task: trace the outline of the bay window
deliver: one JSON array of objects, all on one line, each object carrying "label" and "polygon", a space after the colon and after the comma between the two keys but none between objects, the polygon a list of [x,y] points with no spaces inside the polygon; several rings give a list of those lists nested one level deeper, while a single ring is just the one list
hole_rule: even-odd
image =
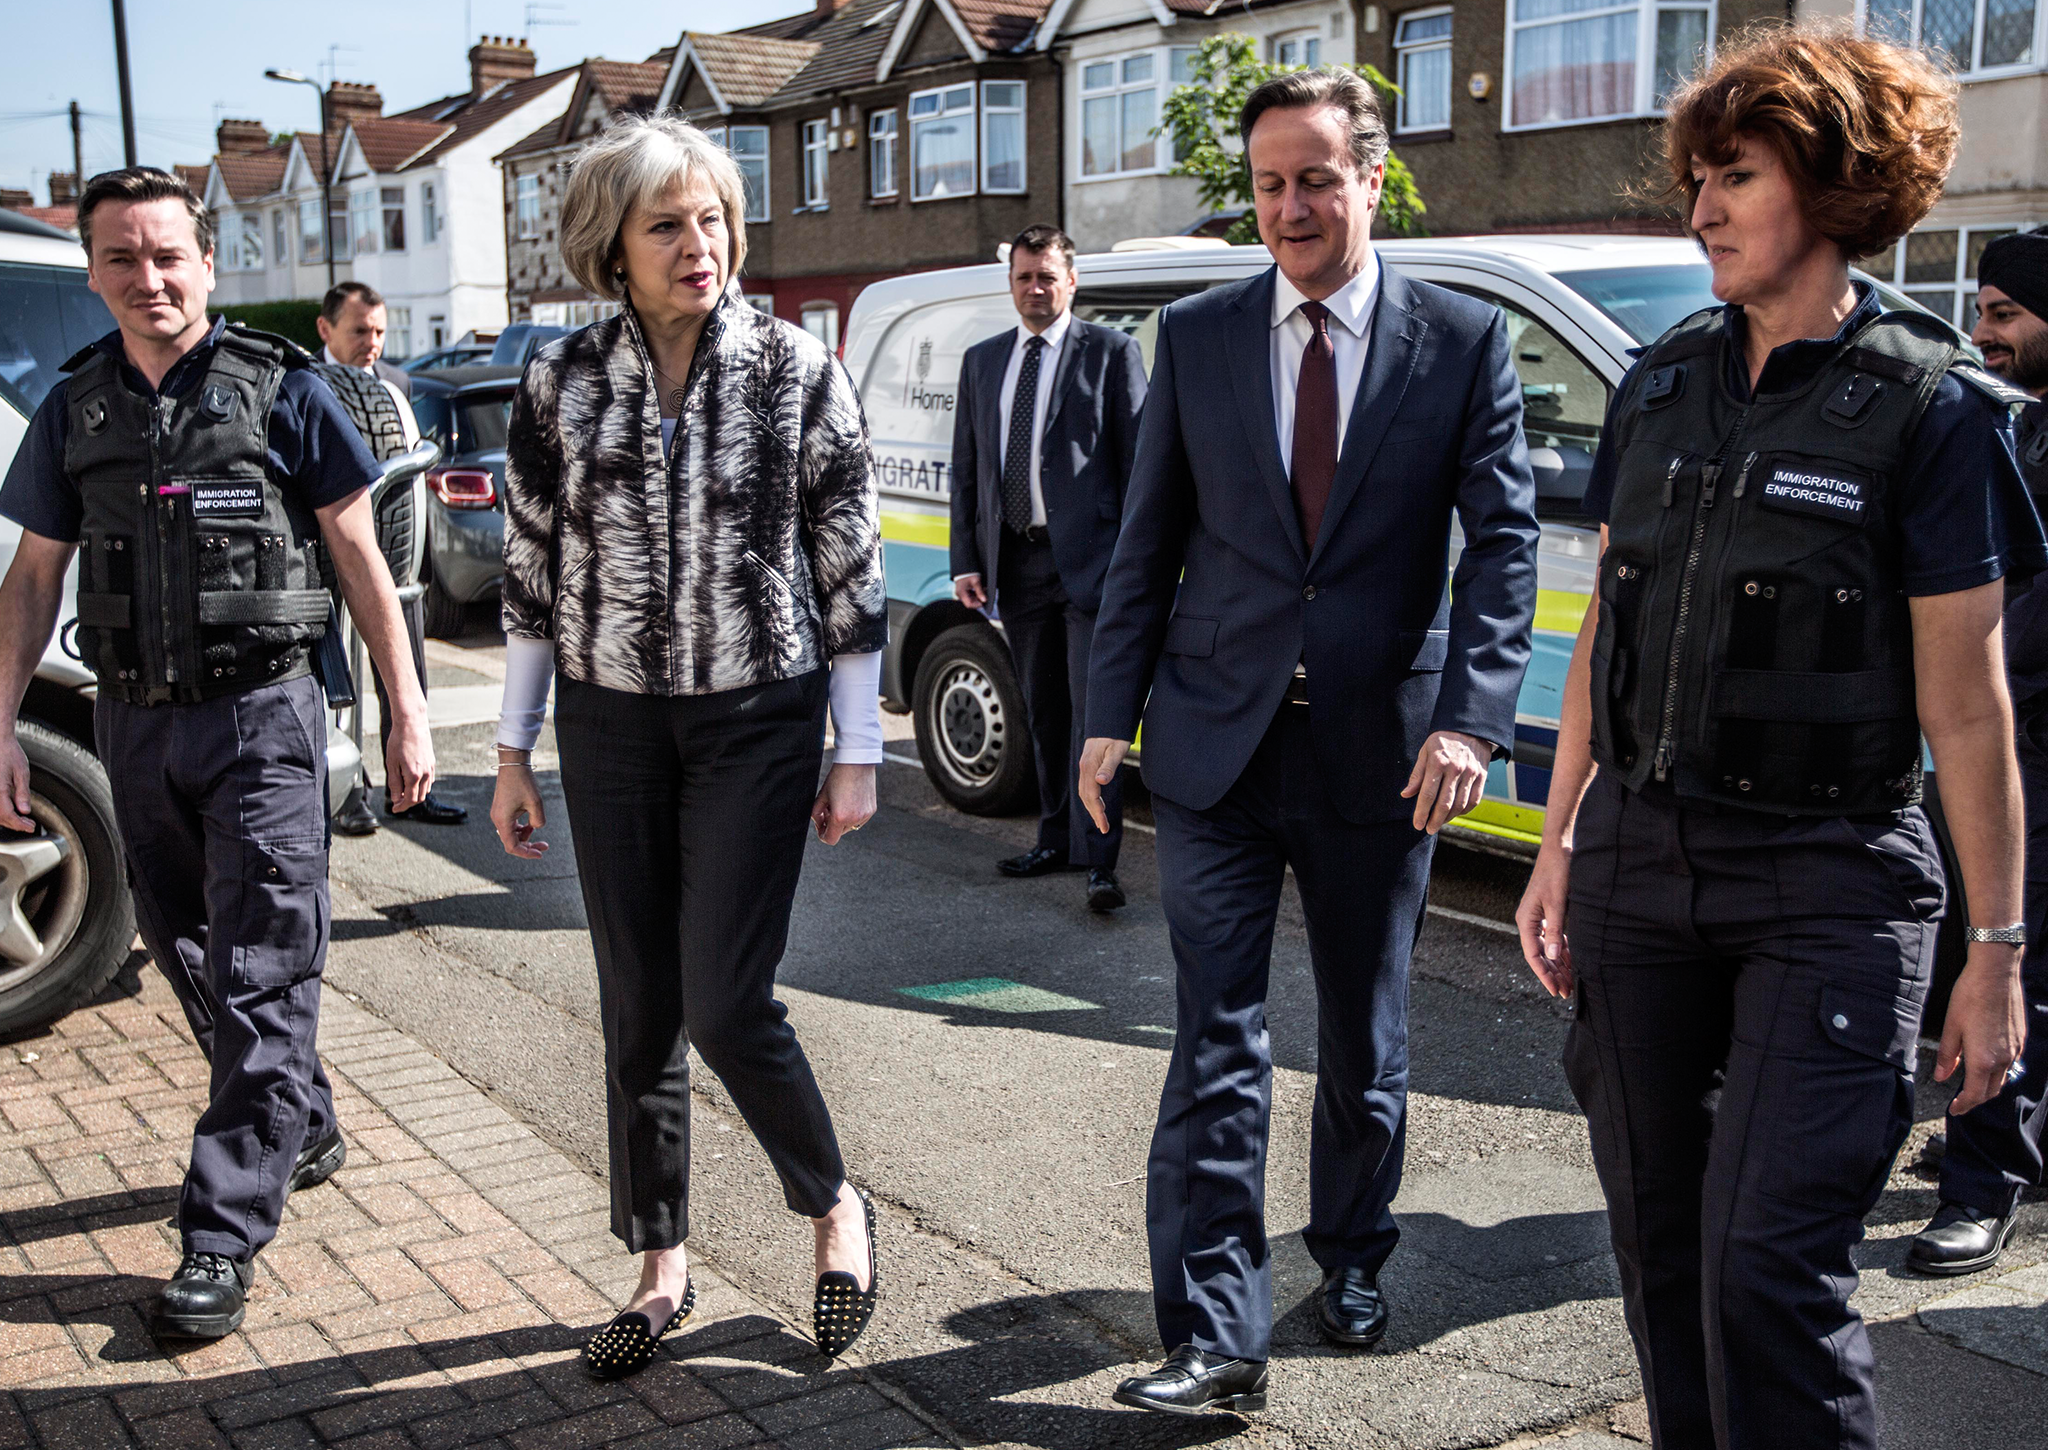
[{"label": "bay window", "polygon": [[1713,0],[1510,0],[1506,66],[1509,77],[1509,109],[1504,129],[1515,130],[1655,114],[1663,98],[1697,69],[1709,49],[1714,19]]},{"label": "bay window", "polygon": [[726,149],[733,158],[742,176],[746,223],[764,222],[769,219],[769,188],[768,127],[753,125],[708,127],[706,133],[709,138]]},{"label": "bay window", "polygon": [[987,193],[1021,193],[1025,191],[1025,83],[1021,81],[987,81],[982,83],[982,113],[981,188]]},{"label": "bay window", "polygon": [[912,200],[936,199],[973,193],[976,179],[975,90],[972,83],[911,94],[909,99]]},{"label": "bay window", "polygon": [[403,252],[406,247],[404,201],[404,187],[382,187],[379,192],[382,217],[382,245],[386,252]]},{"label": "bay window", "polygon": [[373,253],[377,250],[378,198],[375,190],[363,190],[351,194],[349,198],[349,216],[348,231],[354,255],[360,256]]},{"label": "bay window", "polygon": [[1171,139],[1160,134],[1165,98],[1175,86],[1191,83],[1195,47],[1173,47],[1081,62],[1081,150],[1079,171],[1082,178],[1120,176],[1158,171],[1169,165]]},{"label": "bay window", "polygon": [[299,244],[299,259],[301,263],[318,263],[324,259],[325,245],[322,230],[320,200],[316,197],[300,201],[298,206]]},{"label": "bay window", "polygon": [[1291,67],[1315,67],[1321,63],[1320,49],[1321,33],[1320,29],[1293,32],[1274,37],[1271,46],[1273,64]]},{"label": "bay window", "polygon": [[2036,67],[2041,51],[2038,31],[2041,7],[2037,0],[1862,0],[1858,7],[1863,33],[1926,49],[1952,71],[1960,75]]},{"label": "bay window", "polygon": [[272,265],[277,266],[287,265],[290,260],[290,255],[287,225],[287,215],[284,209],[272,209]]},{"label": "bay window", "polygon": [[1408,12],[1397,17],[1394,39],[1396,82],[1401,91],[1397,107],[1396,130],[1400,132],[1422,132],[1448,129],[1451,123],[1451,41],[1454,15],[1448,6]]}]

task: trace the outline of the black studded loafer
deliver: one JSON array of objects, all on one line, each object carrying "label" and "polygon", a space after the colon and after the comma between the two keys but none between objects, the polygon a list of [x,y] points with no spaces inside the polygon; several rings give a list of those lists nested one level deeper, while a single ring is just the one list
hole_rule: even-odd
[{"label": "black studded loafer", "polygon": [[156,1333],[171,1337],[215,1340],[233,1332],[244,1321],[246,1293],[253,1281],[253,1263],[210,1252],[186,1252],[176,1273],[153,1302],[151,1321]]},{"label": "black studded loafer", "polygon": [[1943,1200],[1928,1225],[1913,1239],[1907,1255],[1907,1268],[1919,1274],[1939,1277],[1958,1276],[1990,1269],[2000,1260],[2015,1226],[2017,1212],[2001,1215],[1982,1212],[1956,1201]]},{"label": "black studded loafer", "polygon": [[623,1311],[587,1341],[583,1350],[583,1364],[592,1378],[602,1381],[617,1380],[637,1373],[651,1362],[661,1339],[688,1321],[694,1311],[696,1292],[693,1282],[687,1281],[677,1309],[659,1331],[655,1331],[648,1316],[640,1311]]},{"label": "black studded loafer", "polygon": [[1390,1315],[1372,1275],[1360,1268],[1326,1270],[1318,1300],[1319,1323],[1324,1336],[1333,1343],[1348,1347],[1369,1349],[1377,1345],[1386,1333]]},{"label": "black studded loafer", "polygon": [[1213,1357],[1189,1344],[1175,1349],[1158,1369],[1122,1381],[1112,1398],[1119,1404],[1165,1413],[1190,1416],[1211,1412],[1239,1412],[1262,1411],[1266,1408],[1267,1366],[1265,1362]]},{"label": "black studded loafer", "polygon": [[879,1270],[876,1252],[874,1209],[868,1194],[856,1190],[865,1216],[869,1253],[869,1284],[863,1290],[853,1275],[836,1269],[820,1276],[816,1284],[814,1306],[814,1336],[820,1352],[830,1359],[844,1354],[860,1336],[872,1316],[879,1295]]},{"label": "black studded loafer", "polygon": [[315,1186],[328,1180],[344,1165],[346,1157],[345,1144],[337,1128],[317,1142],[310,1143],[303,1149],[296,1162],[294,1170],[288,1181],[288,1194]]}]

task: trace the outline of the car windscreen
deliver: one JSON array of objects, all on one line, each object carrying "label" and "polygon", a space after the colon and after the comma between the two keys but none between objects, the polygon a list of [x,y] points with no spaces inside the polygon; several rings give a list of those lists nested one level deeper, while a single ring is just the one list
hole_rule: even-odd
[{"label": "car windscreen", "polygon": [[1719,305],[1711,290],[1712,270],[1704,261],[1694,264],[1611,268],[1556,272],[1556,278],[1599,308],[1638,344],[1650,343],[1681,321],[1701,309]]},{"label": "car windscreen", "polygon": [[114,320],[102,300],[87,288],[85,270],[37,264],[0,262],[0,398],[30,416],[60,376],[59,367],[78,351],[114,328]]}]

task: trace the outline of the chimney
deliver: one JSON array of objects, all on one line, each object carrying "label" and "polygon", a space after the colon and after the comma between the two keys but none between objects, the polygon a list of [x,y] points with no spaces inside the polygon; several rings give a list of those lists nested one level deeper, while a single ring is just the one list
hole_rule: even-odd
[{"label": "chimney", "polygon": [[844,7],[848,0],[815,0],[815,11],[818,16],[823,17],[832,15],[839,9]]},{"label": "chimney", "polygon": [[468,52],[472,79],[471,99],[477,99],[500,84],[532,77],[536,70],[536,59],[527,41],[519,38],[486,35]]},{"label": "chimney", "polygon": [[271,145],[271,137],[264,123],[258,120],[238,119],[224,119],[218,126],[216,136],[218,154],[236,155],[260,152]]},{"label": "chimney", "polygon": [[344,129],[348,124],[381,118],[383,102],[381,94],[375,85],[337,81],[331,84],[328,91],[328,112],[331,126],[337,131]]},{"label": "chimney", "polygon": [[52,172],[48,179],[51,207],[74,205],[78,198],[78,178],[75,173]]},{"label": "chimney", "polygon": [[32,192],[26,189],[0,188],[0,209],[17,210],[34,206],[34,198]]}]

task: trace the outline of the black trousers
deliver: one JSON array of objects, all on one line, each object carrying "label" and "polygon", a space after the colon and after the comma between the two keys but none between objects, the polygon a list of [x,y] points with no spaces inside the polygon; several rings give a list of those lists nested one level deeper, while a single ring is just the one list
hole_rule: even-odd
[{"label": "black trousers", "polygon": [[1873,1450],[1878,1443],[1872,1356],[1863,1323],[1848,1302],[1858,1278],[1850,1256],[1911,1123],[1916,1041],[1945,896],[1936,844],[1921,811],[1856,820],[1693,812],[1669,797],[1631,793],[1603,772],[1594,779],[1577,816],[1567,927],[1578,989],[1564,1068],[1588,1121],[1654,1434],[1660,1450]]},{"label": "black trousers", "polygon": [[1271,1276],[1264,1216],[1264,1173],[1270,1114],[1271,1061],[1265,1012],[1273,933],[1285,870],[1292,866],[1303,904],[1318,1002],[1318,1056],[1310,1157],[1310,1217],[1303,1243],[1322,1267],[1380,1270],[1399,1239],[1390,1205],[1399,1187],[1406,1139],[1408,962],[1420,927],[1435,838],[1413,829],[1408,817],[1361,825],[1345,821],[1331,805],[1314,758],[1305,705],[1283,705],[1239,780],[1216,806],[1198,812],[1155,794],[1160,890],[1177,967],[1177,1030],[1148,1163],[1147,1220],[1156,1313],[1163,1344],[1252,1360],[1268,1359],[1272,1323]]},{"label": "black trousers", "polygon": [[2017,741],[2027,827],[2025,914],[2030,938],[2022,968],[2027,1027],[2018,1080],[2009,1081],[1996,1097],[1963,1116],[1948,1119],[1939,1195],[1987,1213],[2011,1214],[2024,1189],[2044,1182],[2044,1135],[2048,1135],[2048,714],[2036,714],[2024,723]]},{"label": "black trousers", "polygon": [[[428,674],[424,651],[424,597],[402,602],[401,609],[419,684],[424,696],[428,683]],[[388,745],[393,726],[390,700],[384,681],[373,660],[370,666],[379,706],[380,755],[377,763],[381,774],[388,759]],[[385,787],[388,795],[388,779]]]},{"label": "black trousers", "polygon": [[209,1104],[197,1121],[178,1218],[185,1249],[247,1258],[274,1238],[296,1156],[336,1127],[331,1089],[315,1052],[322,973],[330,928],[324,698],[318,683],[305,676],[204,702],[146,707],[101,696],[95,710],[96,746],[110,773],[117,822],[142,939],[173,988],[211,1071]]},{"label": "black trousers", "polygon": [[832,1209],[846,1177],[830,1118],[807,1061],[774,990],[820,775],[827,675],[822,669],[797,679],[709,695],[672,697],[633,694],[557,677],[556,724],[562,780],[597,967],[605,1039],[613,1232],[635,1252],[671,1248],[688,1236],[691,1045],[722,1081],[781,1178],[789,1208],[812,1218]]},{"label": "black trousers", "polygon": [[1089,656],[1096,616],[1075,606],[1061,584],[1049,542],[1030,540],[1004,527],[998,562],[998,603],[1004,633],[1015,663],[1025,700],[1041,802],[1038,845],[1065,852],[1073,865],[1115,870],[1123,834],[1120,779],[1103,788],[1104,808],[1112,829],[1105,836],[1076,800],[1076,770],[1083,740]]}]

